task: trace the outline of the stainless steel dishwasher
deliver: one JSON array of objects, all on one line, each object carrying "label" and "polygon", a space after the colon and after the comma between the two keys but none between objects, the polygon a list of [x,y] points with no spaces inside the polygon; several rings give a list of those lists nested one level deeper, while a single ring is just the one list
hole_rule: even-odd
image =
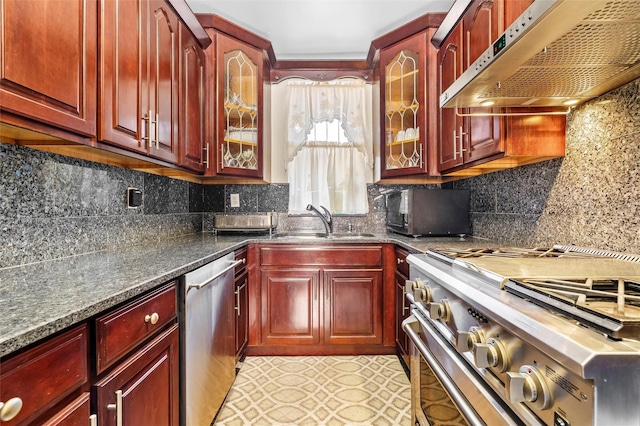
[{"label": "stainless steel dishwasher", "polygon": [[181,338],[181,424],[189,426],[209,426],[222,404],[235,378],[234,276],[234,268],[239,261],[235,261],[233,252],[184,276],[180,320],[182,329]]}]

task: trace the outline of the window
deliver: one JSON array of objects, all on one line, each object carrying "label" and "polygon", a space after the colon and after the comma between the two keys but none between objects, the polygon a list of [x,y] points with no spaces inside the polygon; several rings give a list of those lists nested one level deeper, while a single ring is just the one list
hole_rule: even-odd
[{"label": "window", "polygon": [[371,167],[371,139],[365,125],[365,83],[341,83],[291,84],[288,88],[288,115],[287,119],[288,157],[287,171],[289,186],[289,213],[307,213],[306,204],[323,205],[333,213],[342,214],[364,214],[368,212],[366,180],[368,171]]}]

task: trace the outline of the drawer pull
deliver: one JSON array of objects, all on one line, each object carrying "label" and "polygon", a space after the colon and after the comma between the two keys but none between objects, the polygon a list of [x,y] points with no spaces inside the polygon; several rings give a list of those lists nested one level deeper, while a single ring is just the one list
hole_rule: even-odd
[{"label": "drawer pull", "polygon": [[122,426],[123,424],[122,409],[122,390],[118,390],[115,392],[116,396],[116,403],[114,404],[108,404],[107,406],[107,410],[116,411],[116,426]]},{"label": "drawer pull", "polygon": [[159,320],[159,316],[158,314],[154,312],[154,313],[150,315],[146,315],[144,319],[145,323],[149,323],[149,322],[153,325],[155,325]]},{"label": "drawer pull", "polygon": [[18,397],[13,397],[4,403],[0,401],[0,421],[10,421],[18,415],[21,410],[23,405],[23,401]]},{"label": "drawer pull", "polygon": [[98,426],[97,415],[95,414],[93,414],[89,416],[90,422],[90,426]]},{"label": "drawer pull", "polygon": [[401,264],[404,263],[404,259],[398,258],[397,259],[397,264]]}]

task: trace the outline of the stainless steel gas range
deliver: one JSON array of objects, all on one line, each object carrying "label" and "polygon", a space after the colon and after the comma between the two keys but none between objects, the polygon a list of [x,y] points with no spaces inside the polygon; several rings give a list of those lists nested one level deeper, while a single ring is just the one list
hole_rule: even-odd
[{"label": "stainless steel gas range", "polygon": [[550,249],[441,250],[408,257],[411,278],[407,283],[407,297],[412,305],[412,315],[402,325],[413,341],[411,357],[412,409],[414,424],[514,424],[571,426],[594,425],[640,425],[640,257],[566,246],[556,246]]}]

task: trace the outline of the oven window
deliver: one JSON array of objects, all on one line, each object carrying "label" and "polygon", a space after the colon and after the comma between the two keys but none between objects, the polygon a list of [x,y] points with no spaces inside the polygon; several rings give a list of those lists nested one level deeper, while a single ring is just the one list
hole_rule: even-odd
[{"label": "oven window", "polygon": [[469,425],[459,412],[456,406],[442,386],[425,360],[416,352],[420,360],[419,369],[419,374],[420,406],[430,425],[435,426],[447,424],[447,426],[462,425]]}]

